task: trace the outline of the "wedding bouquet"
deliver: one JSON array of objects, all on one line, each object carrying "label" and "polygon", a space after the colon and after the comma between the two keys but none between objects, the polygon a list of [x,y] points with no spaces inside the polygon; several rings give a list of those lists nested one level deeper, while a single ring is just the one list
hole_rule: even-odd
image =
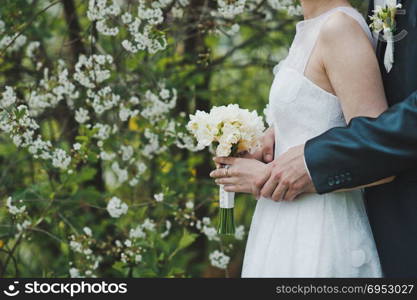
[{"label": "wedding bouquet", "polygon": [[[236,156],[244,152],[254,153],[260,146],[260,139],[265,128],[262,117],[258,116],[257,112],[239,108],[237,104],[230,104],[227,106],[213,107],[209,113],[202,111],[197,111],[195,115],[190,115],[190,120],[186,128],[194,135],[198,143],[197,148],[202,149],[213,144],[216,145],[216,155],[221,157]],[[220,200],[220,217],[218,230],[220,234],[234,234],[234,193],[224,191],[224,186],[220,184],[219,202]]]}]

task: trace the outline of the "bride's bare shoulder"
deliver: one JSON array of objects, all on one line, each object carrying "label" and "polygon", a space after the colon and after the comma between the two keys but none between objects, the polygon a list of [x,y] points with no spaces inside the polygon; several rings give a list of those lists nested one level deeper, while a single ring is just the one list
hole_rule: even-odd
[{"label": "bride's bare shoulder", "polygon": [[344,45],[350,45],[350,47],[360,46],[360,43],[365,43],[366,45],[370,45],[369,40],[364,30],[356,19],[349,15],[341,11],[338,11],[329,16],[322,26],[320,34],[320,40],[326,44],[333,45],[342,43]]}]

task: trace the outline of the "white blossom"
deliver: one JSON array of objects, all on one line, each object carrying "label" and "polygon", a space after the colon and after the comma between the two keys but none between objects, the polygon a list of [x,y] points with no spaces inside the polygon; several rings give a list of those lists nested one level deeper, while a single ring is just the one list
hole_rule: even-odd
[{"label": "white blossom", "polygon": [[24,220],[23,223],[18,223],[16,226],[18,231],[21,232],[28,228],[31,224],[32,223],[28,220]]},{"label": "white blossom", "polygon": [[246,0],[236,0],[232,1],[226,0],[217,0],[218,6],[218,13],[222,16],[227,19],[232,19],[238,15],[243,13],[245,8]]},{"label": "white blossom", "polygon": [[92,230],[88,227],[84,227],[83,230],[86,235],[91,237],[92,235]]},{"label": "white blossom", "polygon": [[245,235],[245,229],[243,225],[241,225],[237,227],[236,226],[235,233],[234,235],[237,240],[243,240],[243,239]]},{"label": "white blossom", "polygon": [[201,232],[209,239],[207,240],[214,241],[219,241],[219,237],[216,228],[209,226],[204,225],[202,228]]},{"label": "white blossom", "polygon": [[33,58],[34,57],[34,53],[40,46],[40,42],[36,41],[34,41],[29,43],[26,49],[26,54],[29,58]]},{"label": "white blossom", "polygon": [[27,37],[22,34],[16,33],[13,35],[5,35],[2,37],[0,37],[0,49],[5,49],[7,46],[7,52],[11,53],[14,52],[18,51],[25,45],[27,41]]},{"label": "white blossom", "polygon": [[79,270],[76,268],[70,268],[69,273],[71,278],[81,278],[81,276]]},{"label": "white blossom", "polygon": [[106,65],[112,64],[113,60],[112,56],[108,55],[92,55],[88,57],[84,55],[80,55],[78,61],[75,66],[75,72],[73,78],[78,82],[85,87],[90,88],[95,88],[97,84],[101,83],[109,78],[111,74],[109,70],[105,69]]},{"label": "white blossom", "polygon": [[2,94],[2,98],[0,100],[0,108],[4,108],[3,109],[7,108],[12,105],[16,103],[17,99],[15,92],[13,88],[9,86],[7,86],[6,85],[5,90]]},{"label": "white blossom", "polygon": [[79,108],[76,112],[75,115],[75,119],[78,123],[82,124],[86,122],[90,119],[88,112],[89,111],[83,108]]},{"label": "white blossom", "polygon": [[165,225],[166,229],[162,234],[161,232],[161,237],[164,238],[169,235],[171,227],[172,227],[172,223],[168,220],[166,220]]},{"label": "white blossom", "polygon": [[96,123],[93,128],[98,130],[94,135],[94,137],[100,140],[105,140],[109,138],[110,134],[111,127],[109,125],[100,123]]},{"label": "white blossom", "polygon": [[159,194],[155,194],[154,197],[155,201],[158,202],[162,202],[164,199],[164,194],[162,193],[157,193]]},{"label": "white blossom", "polygon": [[72,250],[76,252],[80,252],[81,254],[82,250],[82,244],[79,242],[73,240],[71,241],[70,242],[70,246]]},{"label": "white blossom", "polygon": [[24,205],[20,207],[18,207],[12,204],[12,197],[8,197],[6,201],[6,205],[8,210],[10,214],[15,215],[19,215],[24,213],[26,208]]},{"label": "white blossom", "polygon": [[218,250],[213,251],[209,256],[210,261],[212,266],[222,269],[226,269],[230,261],[230,257]]},{"label": "white blossom", "polygon": [[110,199],[107,206],[107,210],[111,217],[115,218],[119,218],[122,215],[126,214],[128,210],[128,205],[120,200],[119,198],[115,197],[114,197]]},{"label": "white blossom", "polygon": [[71,161],[71,157],[67,155],[67,154],[64,150],[60,149],[55,149],[55,150],[52,154],[52,162],[53,166],[59,168],[63,169],[67,169],[67,168]]},{"label": "white blossom", "polygon": [[116,27],[109,27],[107,24],[110,18],[119,15],[121,11],[119,6],[116,2],[112,1],[110,5],[107,5],[108,0],[90,0],[88,7],[87,16],[90,21],[96,21],[96,27],[97,31],[104,35],[114,36],[119,33],[119,29]]},{"label": "white blossom", "polygon": [[103,160],[113,160],[115,158],[116,154],[112,153],[104,152],[106,151],[101,151],[100,154],[100,158]]},{"label": "white blossom", "polygon": [[143,229],[141,225],[138,225],[136,228],[132,229],[130,229],[129,236],[132,239],[141,238],[145,238],[146,236],[146,234]]},{"label": "white blossom", "polygon": [[74,143],[73,145],[73,149],[77,151],[81,149],[81,144],[79,143]]},{"label": "white blossom", "polygon": [[113,162],[111,166],[111,168],[115,174],[116,174],[118,183],[121,184],[128,180],[128,173],[126,169],[120,168],[119,163],[117,162]]},{"label": "white blossom", "polygon": [[152,220],[148,218],[146,218],[143,223],[142,225],[142,229],[143,228],[150,231],[154,231],[156,226],[153,220]]},{"label": "white blossom", "polygon": [[132,146],[131,145],[127,145],[127,146],[122,145],[121,148],[122,156],[122,160],[127,161],[133,156],[134,152],[134,150]]},{"label": "white blossom", "polygon": [[140,254],[136,254],[138,255],[135,255],[135,262],[138,263],[142,261],[142,256]]},{"label": "white blossom", "polygon": [[237,146],[238,152],[248,151],[252,153],[260,147],[260,138],[262,137],[265,127],[262,118],[258,115],[256,111],[250,111],[246,109],[241,109],[237,104],[230,104],[226,106],[213,107],[209,113],[201,111],[197,111],[195,115],[191,115],[186,128],[196,137],[200,150],[214,142],[218,143],[216,151],[216,156],[230,156],[233,146]]}]

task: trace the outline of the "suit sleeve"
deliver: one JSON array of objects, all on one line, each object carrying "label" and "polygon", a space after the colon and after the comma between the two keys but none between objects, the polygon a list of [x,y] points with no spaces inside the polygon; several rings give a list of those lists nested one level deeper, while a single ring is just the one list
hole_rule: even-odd
[{"label": "suit sleeve", "polygon": [[321,194],[334,191],[343,188],[351,188],[371,183],[387,177],[393,176],[417,167],[417,90],[407,99],[392,107],[377,118],[360,117],[352,119],[348,126],[334,128],[315,138],[308,141],[305,147],[305,160],[312,179],[317,191]]}]

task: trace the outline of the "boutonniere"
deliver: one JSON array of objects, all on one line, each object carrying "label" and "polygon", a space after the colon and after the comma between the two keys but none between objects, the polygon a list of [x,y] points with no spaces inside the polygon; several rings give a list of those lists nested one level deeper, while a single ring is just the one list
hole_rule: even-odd
[{"label": "boutonniere", "polygon": [[397,3],[397,0],[387,0],[386,5],[384,6],[376,6],[375,10],[373,10],[374,15],[370,16],[371,21],[370,27],[374,32],[378,34],[382,33],[383,38],[387,42],[387,46],[384,58],[384,64],[388,74],[391,70],[394,62],[394,33],[396,28],[395,17],[397,13],[398,9],[402,9],[402,4]]}]

